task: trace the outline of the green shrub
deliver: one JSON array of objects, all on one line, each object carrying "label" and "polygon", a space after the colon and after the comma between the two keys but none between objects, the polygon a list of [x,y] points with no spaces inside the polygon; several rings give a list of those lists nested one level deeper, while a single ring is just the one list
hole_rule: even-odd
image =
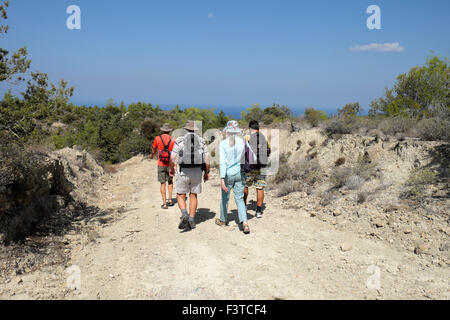
[{"label": "green shrub", "polygon": [[305,118],[313,127],[317,127],[319,124],[320,123],[328,119],[328,115],[323,111],[314,109],[315,108],[306,108],[305,111]]}]

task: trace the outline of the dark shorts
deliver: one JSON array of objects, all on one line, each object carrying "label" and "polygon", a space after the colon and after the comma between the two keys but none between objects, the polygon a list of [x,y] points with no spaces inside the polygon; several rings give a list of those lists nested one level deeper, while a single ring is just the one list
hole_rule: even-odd
[{"label": "dark shorts", "polygon": [[169,167],[159,166],[157,168],[158,181],[162,184],[165,183],[173,184],[173,176],[172,178],[169,174]]},{"label": "dark shorts", "polygon": [[247,189],[249,187],[255,186],[256,189],[264,190],[266,188],[267,184],[266,179],[267,179],[266,175],[262,175],[260,170],[256,170],[247,174],[246,185]]}]

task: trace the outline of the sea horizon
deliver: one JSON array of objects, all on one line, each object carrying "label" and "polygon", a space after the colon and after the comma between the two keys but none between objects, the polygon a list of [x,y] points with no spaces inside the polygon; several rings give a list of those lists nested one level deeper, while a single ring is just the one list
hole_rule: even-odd
[{"label": "sea horizon", "polygon": [[[251,107],[251,105],[247,106],[233,105],[207,104],[209,105],[201,104],[163,104],[141,101],[133,102],[130,103],[124,102],[127,107],[131,104],[140,103],[150,103],[154,107],[159,106],[163,110],[169,110],[173,109],[177,105],[183,110],[184,110],[190,107],[194,107],[200,109],[214,109],[216,114],[222,111],[228,116],[238,119],[240,118],[241,112]],[[73,102],[74,105],[81,106],[92,107],[97,106],[103,108],[109,103],[108,102],[96,103]],[[305,109],[309,107],[292,107],[288,106],[292,112],[294,116],[303,116]],[[315,108],[318,110],[322,110],[326,112],[329,116],[335,114],[336,112],[335,110],[323,108]],[[270,105],[259,105],[263,109]],[[114,102],[118,107],[121,103]]]}]

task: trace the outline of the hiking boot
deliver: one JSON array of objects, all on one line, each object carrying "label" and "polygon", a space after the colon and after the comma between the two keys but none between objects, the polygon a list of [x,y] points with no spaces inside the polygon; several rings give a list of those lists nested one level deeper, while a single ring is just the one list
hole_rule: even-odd
[{"label": "hiking boot", "polygon": [[262,218],[262,212],[256,212],[256,218]]},{"label": "hiking boot", "polygon": [[188,226],[189,220],[189,216],[187,215],[182,215],[181,220],[178,227],[180,230],[184,230]]},{"label": "hiking boot", "polygon": [[191,229],[195,229],[196,228],[196,224],[194,220],[189,220],[188,223],[189,221],[189,226]]}]

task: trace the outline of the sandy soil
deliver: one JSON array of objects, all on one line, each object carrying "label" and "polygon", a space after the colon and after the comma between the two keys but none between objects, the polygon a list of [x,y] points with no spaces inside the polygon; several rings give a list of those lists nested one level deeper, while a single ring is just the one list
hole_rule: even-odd
[{"label": "sandy soil", "polygon": [[[236,223],[237,215],[233,197],[230,198],[231,221],[228,227],[219,227],[213,222],[219,215],[220,190],[217,174],[205,185],[199,200],[196,230],[182,232],[177,228],[180,214],[177,206],[164,210],[160,209],[161,201],[156,174],[156,162],[135,158],[120,166],[118,171],[106,183],[102,191],[104,195],[97,205],[101,208],[124,208],[113,222],[98,226],[93,241],[74,241],[70,263],[63,267],[77,266],[81,272],[81,287],[77,290],[68,290],[66,284],[68,275],[64,269],[50,269],[22,276],[6,284],[0,284],[1,298],[114,299],[449,299],[449,269],[432,265],[414,253],[396,248],[376,239],[368,239],[354,233],[334,229],[328,224],[313,218],[301,209],[281,209],[283,199],[266,195],[267,208],[262,219],[255,219],[253,205],[249,205],[251,235],[243,235]],[[254,199],[256,193],[251,189],[250,199]],[[343,251],[342,247],[351,246],[351,250]],[[377,278],[380,285],[377,289]]]}]

